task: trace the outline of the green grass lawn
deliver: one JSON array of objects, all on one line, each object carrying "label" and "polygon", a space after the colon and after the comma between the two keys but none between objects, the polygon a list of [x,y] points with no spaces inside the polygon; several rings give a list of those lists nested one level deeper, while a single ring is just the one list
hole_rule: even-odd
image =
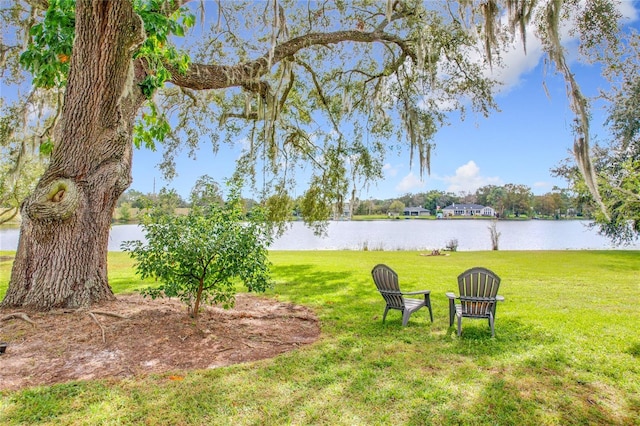
[{"label": "green grass lawn", "polygon": [[[169,381],[169,373],[125,380],[103,380],[71,383],[0,393],[0,421],[4,424],[137,424],[374,425],[378,424],[461,425],[640,425],[640,251],[456,252],[448,256],[426,257],[412,251],[271,252],[276,286],[268,296],[312,307],[320,319],[323,333],[317,343],[269,360],[216,369],[187,372],[183,381]],[[496,338],[492,338],[486,321],[463,319],[463,335],[459,339],[448,325],[448,307],[445,292],[456,290],[456,275],[471,266],[486,266],[502,277],[501,294],[507,300],[497,307]],[[398,272],[403,290],[432,289],[433,325],[425,308],[413,314],[407,327],[401,327],[401,313],[391,310],[384,325],[381,321],[384,304],[372,281],[369,270],[377,263],[386,263]],[[109,253],[110,278],[115,292],[127,292],[144,285],[134,274],[127,254]],[[0,262],[0,295],[5,293],[10,269],[10,261]]]}]

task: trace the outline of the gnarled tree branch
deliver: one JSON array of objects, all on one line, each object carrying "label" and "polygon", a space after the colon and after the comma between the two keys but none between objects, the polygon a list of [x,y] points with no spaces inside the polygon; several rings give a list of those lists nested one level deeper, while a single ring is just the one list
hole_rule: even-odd
[{"label": "gnarled tree branch", "polygon": [[[168,63],[164,65],[172,74],[171,82],[182,87],[199,90],[214,89],[243,86],[252,86],[258,83],[259,78],[267,74],[272,66],[306,48],[313,46],[323,46],[345,42],[369,43],[376,42],[386,42],[395,44],[408,56],[416,60],[415,54],[406,40],[391,34],[380,31],[366,32],[354,30],[346,30],[327,33],[310,33],[287,41],[275,47],[271,55],[267,54],[255,60],[234,65],[217,65],[191,64],[186,72],[182,74]],[[251,87],[255,89],[260,87]]]}]

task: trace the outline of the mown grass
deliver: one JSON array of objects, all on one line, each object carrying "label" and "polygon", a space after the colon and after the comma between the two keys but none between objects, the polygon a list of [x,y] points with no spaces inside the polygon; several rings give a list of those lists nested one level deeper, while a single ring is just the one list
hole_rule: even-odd
[{"label": "mown grass", "polygon": [[[244,424],[267,425],[296,424],[354,425],[358,424],[475,425],[627,425],[640,424],[640,307],[640,251],[458,252],[449,256],[425,257],[416,252],[311,251],[271,253],[276,287],[267,296],[308,306],[317,313],[323,329],[319,342],[269,360],[211,370],[187,372],[183,381],[171,381],[168,373],[125,380],[101,380],[71,383],[1,393],[0,420],[3,424]],[[497,308],[496,337],[492,339],[486,321],[463,320],[463,336],[459,339],[448,325],[446,291],[454,291],[456,275],[471,266],[486,266],[502,276],[501,293],[507,300]],[[425,309],[413,314],[408,327],[401,327],[400,313],[391,310],[384,325],[381,321],[384,304],[369,275],[376,263],[386,263],[398,272],[404,290],[431,289],[435,321],[432,325]],[[110,278],[116,292],[127,292],[146,284],[135,278],[127,254],[109,253]],[[10,261],[0,263],[0,295],[5,292]]]}]

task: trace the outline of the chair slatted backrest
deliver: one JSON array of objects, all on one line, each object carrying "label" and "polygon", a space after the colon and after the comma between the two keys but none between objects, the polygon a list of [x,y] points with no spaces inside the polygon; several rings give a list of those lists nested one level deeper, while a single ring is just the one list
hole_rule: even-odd
[{"label": "chair slatted backrest", "polygon": [[404,309],[404,301],[399,288],[398,275],[389,267],[383,264],[379,264],[374,267],[372,271],[372,276],[378,290],[381,294],[389,307]]},{"label": "chair slatted backrest", "polygon": [[482,317],[487,316],[493,310],[500,283],[500,278],[493,272],[485,268],[479,267],[475,267],[464,272],[458,276],[458,281],[461,305],[462,305],[462,312],[467,315]]}]

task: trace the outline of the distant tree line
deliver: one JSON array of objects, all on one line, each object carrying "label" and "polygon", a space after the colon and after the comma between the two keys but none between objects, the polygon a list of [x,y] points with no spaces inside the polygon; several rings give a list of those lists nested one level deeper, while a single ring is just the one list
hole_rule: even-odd
[{"label": "distant tree line", "polygon": [[397,198],[387,199],[373,199],[357,200],[353,215],[374,215],[401,214],[406,207],[423,207],[435,215],[438,210],[456,203],[472,203],[492,207],[500,217],[552,217],[556,218],[577,216],[591,217],[590,209],[582,205],[579,199],[566,189],[553,188],[554,190],[543,195],[535,195],[527,185],[507,184],[502,186],[488,185],[479,188],[474,192],[464,192],[457,194],[436,190],[414,194],[408,193]]},{"label": "distant tree line", "polygon": [[[406,207],[421,207],[430,211],[433,216],[439,210],[456,203],[472,203],[492,207],[499,217],[537,217],[550,218],[579,217],[592,218],[592,208],[582,203],[581,199],[568,190],[557,188],[543,195],[534,195],[527,185],[507,184],[502,186],[488,185],[479,188],[474,192],[463,192],[456,194],[439,190],[416,193],[407,193],[397,198],[383,199],[356,199],[353,208],[335,210],[334,217],[350,214],[354,216],[401,215]],[[188,201],[184,199],[173,189],[162,188],[157,194],[145,193],[132,189],[126,192],[120,198],[117,205],[120,219],[126,221],[130,219],[129,209],[133,208],[143,210],[153,207],[162,209],[169,213],[181,208],[203,207],[212,204],[224,204],[223,195],[217,183],[211,177],[203,176],[196,183]],[[263,203],[270,209],[285,209],[290,211],[292,217],[301,217],[303,198],[282,200],[282,196],[273,196]],[[245,213],[249,213],[259,202],[252,199],[243,199]]]}]

